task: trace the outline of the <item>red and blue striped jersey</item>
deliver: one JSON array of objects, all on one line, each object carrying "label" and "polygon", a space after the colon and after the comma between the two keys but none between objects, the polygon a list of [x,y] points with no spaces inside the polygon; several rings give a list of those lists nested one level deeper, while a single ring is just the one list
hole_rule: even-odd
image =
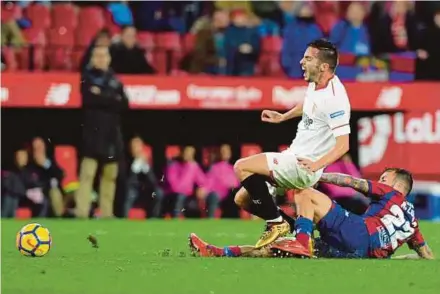
[{"label": "red and blue striped jersey", "polygon": [[419,229],[418,221],[415,217],[413,204],[407,201],[404,195],[387,185],[372,181],[368,181],[369,189],[368,195],[372,200],[371,204],[363,216],[365,222],[370,236],[370,256],[377,258],[385,258],[389,257],[401,246],[405,243],[412,249],[426,244]]}]

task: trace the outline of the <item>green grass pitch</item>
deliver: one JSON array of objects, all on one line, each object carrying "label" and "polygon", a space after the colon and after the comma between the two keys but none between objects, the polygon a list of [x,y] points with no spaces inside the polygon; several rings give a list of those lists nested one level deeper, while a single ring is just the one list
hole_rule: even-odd
[{"label": "green grass pitch", "polygon": [[[189,254],[187,237],[190,232],[195,232],[208,241],[218,245],[237,244],[254,244],[262,229],[263,223],[259,221],[217,220],[135,221],[117,220],[40,220],[27,221],[38,222],[50,229],[53,239],[53,246],[48,255],[42,258],[30,258],[21,256],[15,247],[15,234],[26,222],[2,220],[1,245],[2,294],[189,294],[302,293],[345,293],[368,294],[440,293],[440,259],[434,261],[382,260],[324,260],[213,258],[206,259],[193,257]],[[440,257],[440,223],[422,222],[421,229],[434,252]],[[96,235],[100,244],[98,249],[93,248],[86,239],[89,233]],[[408,249],[401,249],[397,254],[404,254]]]}]

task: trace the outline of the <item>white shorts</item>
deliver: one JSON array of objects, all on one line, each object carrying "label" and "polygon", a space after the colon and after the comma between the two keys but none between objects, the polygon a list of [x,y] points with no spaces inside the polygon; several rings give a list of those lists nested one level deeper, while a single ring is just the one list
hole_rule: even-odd
[{"label": "white shorts", "polygon": [[[309,172],[300,166],[299,165],[296,155],[287,150],[280,153],[269,152],[264,153],[266,156],[269,169],[271,173],[272,180],[275,182],[276,188],[285,189],[305,189],[316,184],[322,175],[322,169],[313,173]],[[275,193],[272,188],[271,194]]]}]

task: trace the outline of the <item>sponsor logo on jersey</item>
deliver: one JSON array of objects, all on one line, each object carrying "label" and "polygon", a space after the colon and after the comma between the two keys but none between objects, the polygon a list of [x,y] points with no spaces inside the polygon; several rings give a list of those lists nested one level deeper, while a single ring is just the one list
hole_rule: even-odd
[{"label": "sponsor logo on jersey", "polygon": [[330,118],[333,119],[337,117],[342,116],[346,113],[345,112],[344,110],[341,110],[330,114]]}]

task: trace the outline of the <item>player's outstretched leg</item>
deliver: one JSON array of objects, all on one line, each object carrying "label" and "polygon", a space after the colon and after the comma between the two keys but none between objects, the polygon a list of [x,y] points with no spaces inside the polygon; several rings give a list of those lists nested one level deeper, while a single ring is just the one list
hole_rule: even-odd
[{"label": "player's outstretched leg", "polygon": [[236,198],[239,197],[247,192],[251,200],[250,203],[246,208],[249,212],[267,221],[267,229],[261,236],[256,245],[257,248],[263,247],[275,241],[278,237],[286,235],[290,230],[290,225],[282,217],[276,205],[272,196],[269,192],[269,189],[266,182],[270,180],[270,176],[271,174],[268,166],[266,154],[257,154],[237,161],[234,166],[235,173],[241,182],[242,187],[237,193]]},{"label": "player's outstretched leg", "polygon": [[313,225],[320,222],[318,221],[325,217],[332,207],[332,201],[324,194],[311,188],[296,192],[294,200],[296,207],[296,212],[298,216],[295,223],[296,240],[304,249],[304,255],[311,257],[313,256],[313,246],[312,241]]},{"label": "player's outstretched leg", "polygon": [[193,253],[195,255],[202,257],[276,257],[268,247],[261,248],[257,248],[254,246],[249,245],[233,246],[226,246],[222,248],[209,244],[201,239],[196,234],[192,233],[189,238],[189,243],[190,249]]}]

